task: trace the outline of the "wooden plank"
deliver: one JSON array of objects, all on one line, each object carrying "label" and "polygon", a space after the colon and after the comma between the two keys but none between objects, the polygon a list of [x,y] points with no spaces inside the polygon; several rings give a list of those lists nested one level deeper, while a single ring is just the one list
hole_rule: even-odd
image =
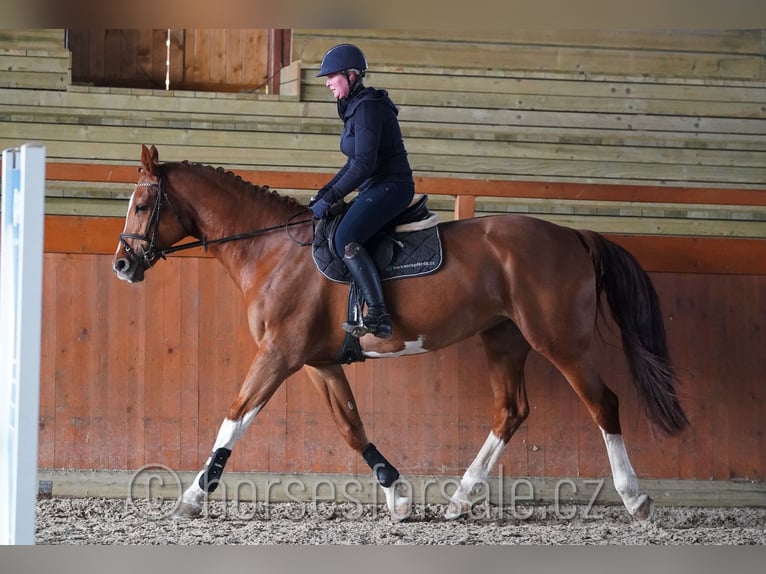
[{"label": "wooden plank", "polygon": [[[703,52],[667,51],[645,51],[616,48],[603,50],[567,45],[556,46],[518,44],[511,47],[506,44],[486,44],[471,42],[432,41],[425,45],[417,40],[393,42],[387,39],[367,38],[364,42],[364,52],[373,71],[375,62],[413,66],[468,67],[481,67],[518,70],[561,71],[584,73],[638,74],[695,77],[726,77],[734,79],[760,79],[760,54],[712,54]],[[347,40],[340,36],[329,45],[326,38],[294,37],[294,58],[317,63],[330,45]]]},{"label": "wooden plank", "polygon": [[301,96],[301,74],[300,61],[296,61],[282,68],[279,73],[280,84],[279,85],[279,94],[282,96]]},{"label": "wooden plank", "polygon": [[78,375],[86,361],[85,349],[82,343],[82,318],[86,317],[89,301],[75,294],[72,287],[77,284],[81,271],[82,256],[67,255],[58,259],[56,267],[53,271],[56,275],[56,284],[60,287],[56,294],[57,317],[55,322],[56,356],[55,362],[56,376],[56,446],[54,463],[56,467],[81,467],[87,464],[91,452],[88,447],[88,394],[81,391]]},{"label": "wooden plank", "polygon": [[[644,478],[639,479],[643,489],[650,493],[659,506],[724,507],[763,507],[766,493],[762,482],[748,482],[732,480],[691,480]],[[258,494],[255,501],[266,502],[263,493],[269,491],[269,485],[285,485],[294,481],[307,487],[294,493],[299,500],[310,503],[316,500],[312,495],[316,484],[334,484],[338,502],[349,502],[348,493],[344,492],[343,485],[360,483],[364,488],[356,498],[365,504],[382,502],[370,488],[369,474],[364,472],[350,474],[262,472],[225,472],[222,479],[226,487],[211,495],[211,500],[220,500],[222,491],[230,494],[237,491],[238,486],[252,481]],[[42,468],[38,472],[38,479],[53,482],[53,496],[57,498],[98,497],[124,499],[135,473],[131,470],[91,469],[64,469]],[[451,493],[451,486],[461,479],[459,474],[440,473],[438,477],[418,475],[404,475],[413,487],[413,500],[426,504],[446,504],[445,492]],[[561,478],[530,475],[525,479],[530,481],[536,503],[553,503],[561,500],[555,496]],[[498,503],[497,495],[502,489],[504,504],[510,509],[512,495],[526,495],[521,484],[516,485],[512,477],[493,477],[488,481],[494,505]],[[587,482],[591,477],[574,477],[573,482],[578,496],[574,497],[576,504],[588,504],[594,493],[593,485]],[[621,504],[613,488],[611,480],[607,480],[595,504]],[[172,477],[166,476],[165,489],[157,491],[173,500],[179,493]],[[292,500],[283,489],[272,486],[270,502],[288,502]],[[194,479],[198,471],[186,470],[177,473],[183,485],[189,485]],[[143,483],[139,483],[140,492],[145,492]],[[240,501],[251,501],[246,495]]]},{"label": "wooden plank", "polygon": [[26,50],[54,50],[63,48],[65,39],[65,30],[56,28],[22,29],[8,29],[4,28],[0,30],[0,47],[9,47],[22,48]]},{"label": "wooden plank", "polygon": [[762,135],[766,132],[763,119],[749,119],[705,117],[688,117],[680,116],[660,117],[644,114],[614,114],[591,112],[567,112],[564,116],[543,111],[502,109],[488,111],[483,109],[431,106],[409,106],[401,105],[400,110],[401,120],[407,120],[462,124],[517,126],[532,125],[562,127],[564,121],[568,127],[579,128],[591,128],[596,125],[605,130],[628,130],[666,132],[686,132],[690,134],[717,133],[747,134]]},{"label": "wooden plank", "polygon": [[225,84],[228,70],[228,62],[226,48],[226,41],[230,31],[225,30],[211,30],[208,37],[209,53],[208,65],[209,67],[209,73],[208,78],[211,84]]},{"label": "wooden plank", "polygon": [[8,72],[22,73],[26,72],[47,73],[60,75],[67,74],[70,68],[70,57],[68,52],[62,51],[60,54],[39,56],[3,54],[3,71]]},{"label": "wooden plank", "polygon": [[[587,183],[617,184],[624,183],[656,185],[663,182],[676,186],[699,185],[725,188],[739,186],[761,186],[766,174],[762,166],[702,166],[694,169],[692,165],[644,164],[627,161],[617,161],[610,164],[597,161],[562,160],[539,158],[521,158],[511,163],[502,158],[488,158],[477,155],[465,157],[453,156],[441,160],[436,156],[412,153],[411,163],[418,176],[459,179],[474,178],[504,178],[526,180],[532,177],[550,180],[569,178]],[[327,151],[295,150],[289,153],[285,150],[182,146],[170,145],[171,138],[161,141],[158,133],[156,137],[142,140],[156,142],[166,153],[166,159],[181,159],[221,166],[236,170],[253,170],[261,167],[275,169],[318,170],[330,164],[341,165],[343,160],[338,152]],[[79,157],[70,157],[71,140],[54,141],[45,136],[55,137],[55,130],[30,130],[32,139],[44,141],[51,158],[79,161],[84,156],[107,162],[123,160],[134,155],[135,144],[111,144],[93,141],[87,134],[93,131],[74,128],[74,132],[80,132]],[[23,135],[8,134],[10,139],[0,138],[0,143],[6,147],[16,146]]]},{"label": "wooden plank", "polygon": [[45,332],[49,335],[41,338],[40,361],[40,373],[38,455],[39,466],[55,468],[56,422],[56,363],[58,351],[56,337],[52,335],[50,326],[54,324],[57,313],[56,299],[58,288],[55,272],[50,272],[56,268],[55,256],[44,254],[43,259],[44,272],[42,287],[43,291],[42,300],[42,324],[46,326]]},{"label": "wooden plank", "polygon": [[[633,101],[695,101],[708,102],[729,101],[763,103],[763,84],[747,84],[751,87],[731,86],[723,93],[707,93],[713,89],[702,85],[691,86],[685,85],[686,94],[669,93],[664,97],[653,98],[648,95],[667,86],[649,83],[643,86],[637,83],[631,85],[608,82],[586,82],[578,81],[557,81],[558,86],[571,86],[559,94],[560,87],[543,86],[541,95],[571,96],[572,103],[576,104],[575,97],[582,97],[587,101],[599,102],[600,98]],[[114,111],[126,109],[169,111],[175,110],[193,113],[211,113],[205,99],[216,100],[225,94],[207,94],[203,97],[195,94],[169,94],[164,92],[142,93],[139,99],[135,93],[125,97],[113,92],[106,92],[98,88],[90,88],[86,91],[72,91],[63,96],[57,96],[55,100],[48,93],[32,94],[41,106],[53,106],[80,107],[86,110],[98,108]],[[260,113],[264,115],[288,115],[304,117],[313,113],[318,116],[338,119],[326,88],[317,85],[306,89],[316,89],[323,106],[315,106],[286,101],[265,100],[255,95],[240,94],[227,100],[226,109],[216,111],[225,115],[234,114]],[[29,95],[9,94],[9,103],[29,103]],[[618,98],[611,92],[629,89],[634,92],[643,88],[647,92]],[[409,76],[416,82],[424,74],[420,71]],[[401,91],[410,92],[424,91],[411,89],[404,86]],[[459,85],[455,89],[464,93],[466,86]],[[527,96],[525,90],[519,90],[518,96]],[[483,78],[479,84],[494,81]],[[726,115],[737,113],[736,109],[731,109]],[[513,86],[518,83],[518,79],[512,79]],[[252,107],[255,101],[259,102],[257,108]],[[603,89],[608,89],[608,94],[602,94]],[[690,97],[690,93],[696,94],[697,98]],[[381,85],[388,88],[390,84],[386,83]],[[700,114],[705,115],[705,110],[701,109]],[[605,86],[596,90],[594,86]],[[461,84],[470,80],[464,78]],[[487,90],[492,93],[501,90]]]},{"label": "wooden plank", "polygon": [[[415,138],[407,141],[409,156],[425,155],[444,156],[485,156],[507,158],[514,161],[526,158],[549,159],[563,159],[579,161],[598,161],[607,162],[617,160],[621,162],[687,165],[755,167],[763,164],[766,153],[756,151],[737,151],[652,147],[638,148],[624,147],[616,149],[612,146],[561,142],[553,144],[533,142],[503,142],[466,140],[446,142],[437,139]],[[289,142],[292,138],[280,137],[274,134],[275,146],[280,146],[285,140]]]},{"label": "wooden plank", "polygon": [[[652,30],[557,29],[533,30],[509,29],[505,30],[483,30],[449,31],[449,39],[457,43],[471,42],[476,43],[517,44],[579,46],[585,48],[622,48],[694,51],[751,54],[758,54],[760,50],[760,30],[732,30]],[[363,43],[370,39],[393,41],[420,41],[427,44],[433,41],[444,41],[445,33],[432,29],[360,29],[344,28],[341,33],[336,29],[299,29],[293,29],[294,43],[301,45],[308,38],[317,37],[328,43],[347,41]],[[323,53],[309,53],[304,48],[299,54],[319,63]]]},{"label": "wooden plank", "polygon": [[[737,293],[730,293],[725,306],[726,322],[720,327],[722,344],[726,346],[726,356],[729,367],[727,373],[730,381],[737,381],[737,387],[729,401],[728,437],[727,438],[730,455],[728,470],[731,476],[741,476],[747,478],[757,475],[763,454],[763,440],[762,433],[752,433],[748,421],[762,419],[764,411],[764,399],[766,395],[763,390],[762,375],[766,366],[766,359],[758,347],[757,335],[766,316],[762,304],[763,298],[760,287],[755,277],[746,277],[739,283],[729,287]],[[741,299],[750,302],[752,309],[748,310],[740,303]],[[749,357],[757,357],[761,359],[753,360]],[[734,344],[727,345],[726,341]]]},{"label": "wooden plank", "polygon": [[179,382],[173,392],[163,392],[161,405],[162,443],[162,456],[179,469],[186,440],[178,420],[178,413],[183,413],[184,392],[195,391],[197,386],[189,387],[187,381],[181,379],[182,363],[184,356],[180,353],[183,334],[184,315],[189,311],[182,306],[183,296],[186,289],[187,264],[192,260],[186,258],[176,260],[171,269],[166,270],[162,277],[162,292],[160,296],[165,302],[162,313],[158,318],[160,322],[158,333],[161,337],[156,346],[163,351],[162,367],[158,377],[152,384],[159,385],[166,380],[175,380]]},{"label": "wooden plank", "polygon": [[243,56],[244,60],[243,64],[245,71],[242,84],[244,89],[249,93],[257,91],[261,92],[265,91],[266,83],[268,79],[268,61],[269,53],[266,48],[268,45],[268,29],[248,29],[242,31],[244,52]]},{"label": "wooden plank", "polygon": [[69,46],[75,45],[81,48],[71,52],[72,72],[72,82],[76,83],[81,81],[88,76],[90,47],[89,46],[89,34],[87,30],[69,29],[67,32],[67,41]]},{"label": "wooden plank", "polygon": [[213,445],[199,445],[200,430],[198,421],[199,403],[199,386],[208,382],[199,378],[199,371],[195,358],[198,348],[201,326],[198,294],[200,289],[200,280],[210,261],[198,257],[184,260],[181,269],[185,288],[180,289],[180,307],[183,311],[180,318],[178,346],[173,353],[179,362],[179,397],[178,412],[186,414],[178,422],[179,444],[180,448],[178,468],[190,468],[202,464],[205,458],[201,455]]},{"label": "wooden plank", "polygon": [[[430,194],[465,195],[495,197],[595,201],[617,201],[632,202],[759,206],[766,206],[766,192],[756,189],[722,189],[681,186],[615,185],[589,184],[562,182],[491,180],[416,177],[416,187],[421,192]],[[137,179],[137,160],[135,165],[51,162],[46,165],[46,179],[94,182],[113,182],[134,183]],[[317,189],[333,174],[329,173],[252,170],[234,170],[244,179],[254,182],[267,182],[274,188]]]},{"label": "wooden plank", "polygon": [[73,73],[72,77],[73,85],[80,84],[93,85],[95,78],[103,78],[104,70],[104,31],[92,29],[69,29],[67,33],[67,46],[72,54],[73,62],[77,60],[77,65],[73,67]]},{"label": "wooden plank", "polygon": [[105,264],[104,270],[111,269],[111,260],[107,257],[89,257],[88,266],[80,269],[91,278],[87,288],[80,290],[79,294],[88,306],[87,321],[80,317],[86,330],[81,336],[86,346],[86,359],[81,366],[80,372],[75,375],[75,380],[85,384],[90,401],[88,414],[90,435],[86,447],[91,450],[90,459],[96,461],[97,468],[114,468],[123,461],[120,439],[105,449],[99,438],[116,431],[111,425],[110,410],[116,406],[121,413],[122,398],[108,382],[108,370],[109,354],[107,338],[110,306],[108,299],[103,296],[111,279],[107,273],[100,272],[101,263]]},{"label": "wooden plank", "polygon": [[[392,85],[377,81],[369,84],[378,87],[386,87],[394,101],[400,106],[435,106],[508,110],[523,110],[571,112],[592,112],[620,114],[676,115],[702,117],[761,118],[766,117],[764,110],[765,97],[749,102],[739,102],[735,108],[730,100],[679,100],[632,97],[591,97],[584,95],[564,95],[553,92],[542,94],[520,94],[501,90],[489,92],[466,92],[447,85],[439,89],[397,89]],[[325,86],[303,84],[302,93],[305,101],[328,101],[328,90]]]},{"label": "wooden plank", "polygon": [[134,29],[120,30],[119,37],[119,59],[113,62],[117,67],[119,71],[119,83],[126,86],[142,86],[146,85],[145,71],[140,69],[138,65],[138,54],[141,49],[138,30]]},{"label": "wooden plank", "polygon": [[[705,81],[676,78],[672,79],[618,75],[606,75],[585,78],[578,74],[548,74],[516,73],[493,69],[471,68],[456,70],[452,68],[437,69],[420,67],[392,66],[383,66],[370,73],[366,81],[367,85],[378,85],[392,91],[431,91],[435,90],[478,93],[502,93],[511,96],[536,96],[553,95],[574,97],[637,100],[763,102],[766,87],[763,81],[729,81],[709,79]],[[315,88],[325,86],[320,78],[315,77],[319,66],[302,62],[301,80],[308,87]]]},{"label": "wooden plank", "polygon": [[[401,125],[406,142],[422,138],[431,145],[440,141],[445,148],[457,141],[520,142],[609,146],[613,148],[679,148],[693,150],[705,150],[711,154],[714,150],[747,152],[766,151],[766,139],[758,134],[662,132],[590,128],[569,128],[565,131],[559,126],[514,125],[516,126],[456,124],[441,122],[408,121],[403,119]],[[218,114],[193,114],[170,111],[155,111],[151,122],[147,122],[145,111],[105,110],[97,116],[92,116],[98,111],[72,107],[66,111],[46,107],[9,104],[0,106],[0,119],[15,122],[36,122],[46,124],[79,124],[122,126],[144,126],[209,129],[217,128],[232,134],[232,139],[236,139],[235,131],[244,131],[338,135],[337,121],[317,118],[306,119],[271,116],[239,116],[236,123],[228,121]]]},{"label": "wooden plank", "polygon": [[[136,420],[141,421],[143,417],[143,405],[135,401],[138,376],[142,359],[137,356],[138,348],[138,336],[136,326],[135,309],[142,306],[136,304],[141,298],[143,289],[130,290],[130,285],[121,281],[107,280],[105,271],[97,274],[101,279],[108,306],[104,313],[108,320],[102,343],[104,348],[101,352],[106,359],[106,378],[109,396],[106,412],[109,423],[109,432],[112,437],[107,450],[109,466],[105,468],[136,468],[131,463],[135,463],[134,444],[132,439],[136,426]],[[111,265],[110,256],[103,255],[98,257],[100,270],[107,270]],[[121,345],[110,345],[110,341],[121,341]]]},{"label": "wooden plank", "polygon": [[149,86],[155,89],[164,89],[166,79],[168,54],[166,42],[167,40],[167,30],[163,29],[153,29],[149,30],[139,30],[141,39],[139,43],[140,47],[138,55],[139,68],[145,72],[149,80]]},{"label": "wooden plank", "polygon": [[[721,237],[641,236],[610,233],[606,235],[631,251],[648,270],[659,272],[719,273],[766,275],[766,239],[732,239]],[[118,234],[122,231],[123,220],[118,218],[46,216],[45,253],[91,253],[112,254],[116,250]],[[179,253],[173,257],[208,257],[202,250],[190,250]]]},{"label": "wooden plank", "polygon": [[225,77],[224,79],[226,84],[242,85],[246,82],[244,78],[247,71],[245,54],[246,46],[243,30],[223,30],[223,39],[225,43],[225,55],[230,64],[225,67]]},{"label": "wooden plank", "polygon": [[104,70],[103,82],[107,85],[117,83],[121,78],[121,66],[117,63],[121,62],[122,41],[123,31],[119,29],[104,29]]},{"label": "wooden plank", "polygon": [[[564,178],[609,182],[636,181],[652,184],[666,183],[728,186],[741,185],[759,185],[766,180],[766,169],[760,165],[749,166],[729,161],[729,165],[697,165],[690,158],[684,163],[639,163],[640,155],[606,161],[602,158],[517,157],[512,161],[514,151],[511,146],[505,146],[511,156],[485,157],[480,149],[471,155],[451,156],[410,152],[409,157],[413,169],[423,175],[436,175],[444,177],[504,177],[518,179],[534,177],[551,179]],[[289,134],[268,134],[256,132],[245,132],[238,134],[241,147],[222,147],[232,136],[226,132],[177,130],[158,128],[134,128],[141,141],[154,143],[166,150],[166,159],[174,158],[234,167],[273,167],[319,169],[329,165],[342,165],[343,157],[328,144],[332,136],[317,135],[293,136]],[[133,155],[134,145],[109,142],[121,140],[118,128],[103,126],[75,126],[34,124],[30,127],[12,122],[0,122],[4,133],[0,142],[8,148],[18,141],[32,139],[45,142],[50,158],[71,159],[83,156],[108,161],[123,160]],[[295,149],[294,143],[305,142],[306,149]],[[674,153],[684,154],[683,149]],[[623,157],[629,155],[623,150]]]},{"label": "wooden plank", "polygon": [[63,73],[14,72],[9,72],[0,70],[0,88],[21,89],[63,90],[68,86],[68,75]]},{"label": "wooden plank", "polygon": [[170,65],[169,73],[170,79],[170,90],[180,89],[183,85],[185,69],[185,54],[184,50],[186,34],[184,29],[170,29]]}]

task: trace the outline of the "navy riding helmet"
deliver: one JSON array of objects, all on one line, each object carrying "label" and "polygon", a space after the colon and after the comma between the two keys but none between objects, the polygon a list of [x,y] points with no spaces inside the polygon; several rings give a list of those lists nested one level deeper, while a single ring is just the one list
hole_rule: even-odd
[{"label": "navy riding helmet", "polygon": [[320,71],[316,77],[322,77],[337,72],[353,69],[359,72],[360,77],[363,77],[367,68],[367,61],[363,53],[357,46],[350,44],[340,44],[331,48],[325,53],[320,66]]}]

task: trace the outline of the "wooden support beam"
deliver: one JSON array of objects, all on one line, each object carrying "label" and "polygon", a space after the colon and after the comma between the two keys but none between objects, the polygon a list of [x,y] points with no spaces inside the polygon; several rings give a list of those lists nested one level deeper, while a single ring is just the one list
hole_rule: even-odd
[{"label": "wooden support beam", "polygon": [[[606,233],[605,236],[629,250],[647,271],[662,272],[739,274],[766,275],[766,239],[753,239],[710,237],[625,235]],[[124,222],[122,218],[109,217],[56,216],[48,215],[45,219],[44,249],[46,253],[79,253],[110,254],[115,251]],[[205,257],[210,256],[200,248],[177,253],[172,257],[181,256]]]},{"label": "wooden support beam", "polygon": [[[733,189],[692,187],[602,184],[559,182],[466,179],[416,176],[416,191],[426,194],[483,197],[499,197],[631,202],[758,206],[766,206],[766,189]],[[46,167],[46,178],[50,180],[133,183],[138,180],[137,161],[135,165],[115,165],[107,164],[50,162]],[[334,174],[325,172],[311,172],[260,170],[233,170],[243,178],[254,183],[265,184],[277,189],[319,189]]]},{"label": "wooden support beam", "polygon": [[454,217],[456,220],[474,217],[475,213],[475,206],[476,200],[475,196],[467,195],[458,195],[455,200]]}]

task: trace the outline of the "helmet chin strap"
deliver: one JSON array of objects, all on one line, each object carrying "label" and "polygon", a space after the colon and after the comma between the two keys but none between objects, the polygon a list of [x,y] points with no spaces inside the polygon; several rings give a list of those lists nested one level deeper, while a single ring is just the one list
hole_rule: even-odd
[{"label": "helmet chin strap", "polygon": [[353,71],[354,77],[352,82],[351,75],[352,71],[348,70],[344,70],[343,73],[347,81],[349,88],[347,98],[351,96],[362,82],[364,74],[357,71]]},{"label": "helmet chin strap", "polygon": [[362,76],[363,78],[364,73],[355,72],[355,77],[352,83],[349,70],[344,70],[343,73],[347,80],[349,90],[346,96],[338,99],[337,102],[338,114],[342,118],[348,104],[348,99],[363,87]]}]

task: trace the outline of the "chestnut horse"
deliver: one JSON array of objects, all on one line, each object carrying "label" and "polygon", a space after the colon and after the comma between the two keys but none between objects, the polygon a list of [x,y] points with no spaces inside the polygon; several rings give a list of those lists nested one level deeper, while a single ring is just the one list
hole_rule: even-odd
[{"label": "chestnut horse", "polygon": [[[646,272],[627,251],[595,232],[575,230],[530,217],[509,214],[443,223],[439,226],[445,252],[442,268],[430,275],[384,282],[384,292],[392,313],[393,337],[386,340],[366,335],[359,340],[365,357],[384,358],[433,351],[478,334],[487,354],[493,400],[492,425],[487,438],[449,501],[445,516],[453,519],[468,512],[512,435],[529,414],[523,367],[531,348],[544,356],[560,371],[583,402],[602,433],[616,489],[630,514],[643,521],[650,519],[652,500],[641,492],[621,435],[617,396],[606,386],[592,363],[591,346],[603,295],[621,332],[623,347],[636,389],[650,421],[667,434],[678,433],[689,423],[677,399],[657,294]],[[205,245],[226,269],[245,297],[249,327],[257,349],[244,381],[220,427],[211,455],[193,483],[185,491],[175,513],[180,516],[199,515],[205,496],[215,488],[234,445],[285,379],[303,367],[329,408],[337,428],[349,446],[365,459],[385,493],[392,520],[407,518],[412,505],[395,468],[368,439],[348,381],[336,357],[345,334],[339,324],[346,318],[348,287],[321,277],[306,245],[314,233],[310,210],[294,200],[250,183],[223,169],[183,162],[159,162],[157,148],[142,146],[141,165],[112,267],[122,281],[139,282],[159,258],[186,246]],[[198,241],[174,245],[189,235]]]}]

